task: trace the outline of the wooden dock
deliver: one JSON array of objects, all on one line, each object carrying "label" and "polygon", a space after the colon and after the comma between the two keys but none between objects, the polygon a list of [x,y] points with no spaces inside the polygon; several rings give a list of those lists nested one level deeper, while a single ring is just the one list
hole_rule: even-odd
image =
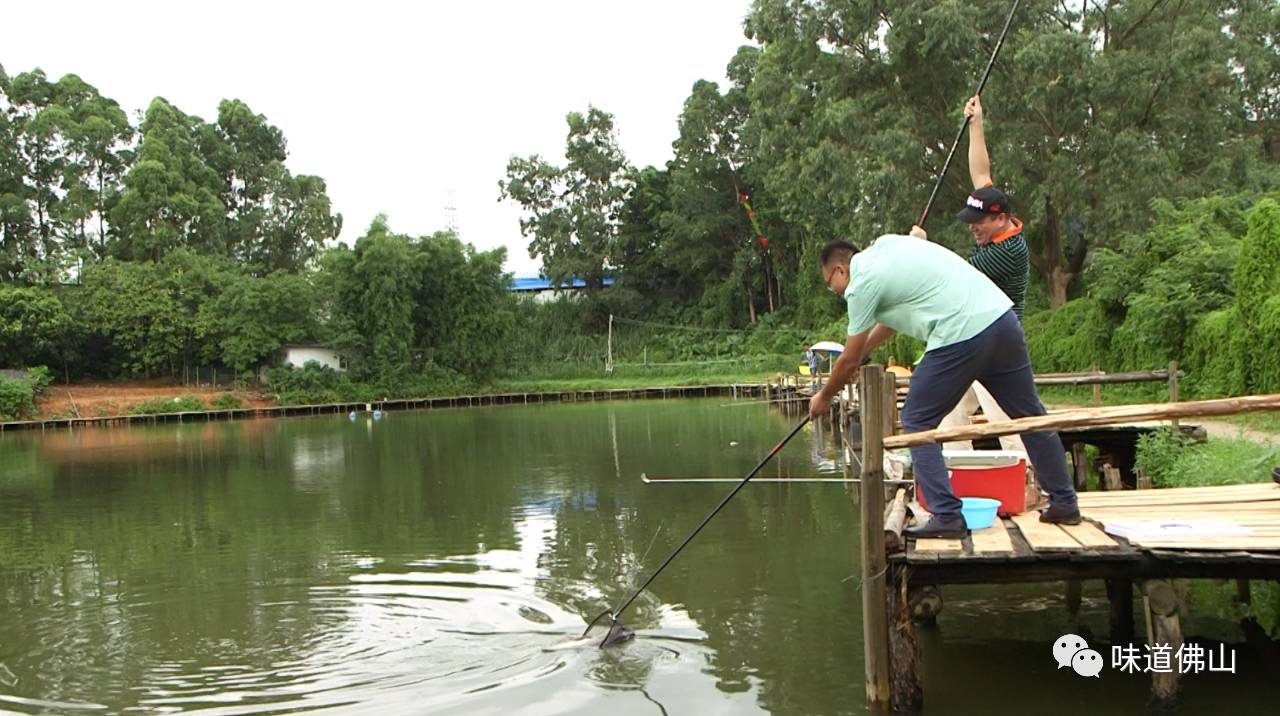
[{"label": "wooden dock", "polygon": [[[907,490],[884,482],[883,453],[887,449],[1046,430],[1088,429],[1155,419],[1166,420],[1280,409],[1280,394],[1190,402],[1173,402],[1164,404],[1071,410],[1043,416],[895,435],[897,382],[877,365],[861,368],[860,391],[863,479],[860,486],[862,603],[867,697],[871,708],[913,713],[921,708],[924,698],[915,623],[935,618],[942,605],[940,588],[952,584],[1066,581],[1068,603],[1079,602],[1080,580],[1097,578],[1105,582],[1111,606],[1112,642],[1133,638],[1135,593],[1139,595],[1149,645],[1169,645],[1174,652],[1183,643],[1179,615],[1185,609],[1172,580],[1184,578],[1235,578],[1245,594],[1248,579],[1280,580],[1280,484],[1262,483],[1190,488],[1119,490],[1078,494],[1084,522],[1074,526],[1042,524],[1035,510],[1002,518],[989,528],[972,531],[961,540],[903,538],[912,515]],[[1173,673],[1153,673],[1151,695],[1154,706],[1175,705],[1181,685],[1176,668]],[[1193,533],[1169,525],[1192,520],[1214,531]],[[1108,534],[1108,529],[1129,528],[1127,538]]]},{"label": "wooden dock", "polygon": [[[1221,486],[1084,493],[1079,496],[1084,523],[1067,527],[1041,523],[1034,511],[999,519],[991,528],[973,531],[962,540],[924,539],[906,541],[906,549],[888,557],[892,564],[911,566],[913,583],[974,583],[1153,576],[1238,577],[1246,574],[1255,578],[1280,579],[1280,485],[1271,482]],[[1247,535],[1204,537],[1174,535],[1117,537],[1105,533],[1107,524],[1160,521],[1168,522],[1209,519],[1232,523],[1249,530]]]}]

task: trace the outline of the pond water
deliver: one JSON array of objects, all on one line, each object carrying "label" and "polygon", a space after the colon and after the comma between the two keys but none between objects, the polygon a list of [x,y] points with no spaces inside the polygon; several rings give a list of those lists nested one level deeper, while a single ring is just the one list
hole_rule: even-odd
[{"label": "pond water", "polygon": [[[864,709],[855,493],[845,484],[756,484],[742,491],[624,615],[638,637],[617,649],[571,645],[589,618],[624,599],[732,486],[728,484],[644,484],[639,475],[741,477],[790,427],[794,420],[760,404],[725,407],[726,398],[506,407],[312,418],[0,435],[0,711],[23,713],[252,714],[327,713],[859,714]],[[1130,713],[1142,710],[1150,677],[1106,671],[1096,680],[1056,668],[1050,646],[1064,632],[1080,633],[1106,655],[1107,608],[1101,585],[1090,583],[1079,616],[1068,614],[1061,585],[948,588],[938,627],[922,630],[927,710],[934,713],[1035,714]],[[1238,643],[1236,674],[1200,674],[1188,679],[1184,713],[1275,713],[1267,679],[1277,666]],[[840,467],[830,426],[804,430],[763,473],[772,477],[810,475]],[[1209,618],[1183,624],[1192,633],[1237,641],[1235,625]]]}]

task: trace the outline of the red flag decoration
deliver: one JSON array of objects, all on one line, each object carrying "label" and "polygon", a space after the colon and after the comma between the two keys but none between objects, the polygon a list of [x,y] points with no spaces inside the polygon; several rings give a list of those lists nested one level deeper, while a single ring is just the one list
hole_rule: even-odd
[{"label": "red flag decoration", "polygon": [[749,202],[750,198],[747,194],[738,191],[738,200],[742,205],[749,220],[757,236],[757,241],[763,252],[768,252],[769,248],[769,243],[761,228]]}]

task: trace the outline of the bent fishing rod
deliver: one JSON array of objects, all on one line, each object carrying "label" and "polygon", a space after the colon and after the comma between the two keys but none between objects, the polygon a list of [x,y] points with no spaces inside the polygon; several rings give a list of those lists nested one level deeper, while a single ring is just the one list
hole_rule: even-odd
[{"label": "bent fishing rod", "polygon": [[760,461],[721,501],[683,541],[679,544],[635,591],[616,609],[602,612],[589,623],[583,634],[584,638],[601,619],[607,616],[611,622],[609,631],[600,644],[603,647],[629,639],[634,633],[619,621],[619,617],[654,580],[694,538],[763,467],[811,420],[807,413],[802,420],[779,442]]},{"label": "bent fishing rod", "polygon": [[[960,142],[969,123],[970,117],[966,115],[958,129],[941,171],[938,176],[928,201],[917,223],[921,228],[925,227],[931,208],[939,193],[950,165]],[[976,89],[974,95],[980,96],[987,82],[1005,39],[1015,13],[1021,0],[1014,0],[1000,35]]]}]

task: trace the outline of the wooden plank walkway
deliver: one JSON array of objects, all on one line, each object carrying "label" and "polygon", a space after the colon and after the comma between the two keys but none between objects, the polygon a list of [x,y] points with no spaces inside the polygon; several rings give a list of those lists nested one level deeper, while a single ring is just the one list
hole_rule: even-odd
[{"label": "wooden plank walkway", "polygon": [[[890,556],[890,562],[927,570],[928,581],[946,582],[1003,581],[1034,581],[1061,576],[1089,576],[1093,564],[1098,576],[1120,576],[1129,572],[1121,563],[1128,562],[1140,572],[1158,570],[1156,563],[1217,565],[1219,573],[1257,572],[1250,566],[1271,565],[1280,578],[1280,486],[1271,482],[1222,486],[1081,493],[1079,497],[1084,523],[1072,527],[1040,523],[1035,511],[1004,518],[988,529],[971,532],[964,540],[908,539],[906,550]],[[1189,520],[1214,520],[1249,530],[1246,534],[1196,537],[1175,535],[1116,537],[1104,532],[1107,523],[1168,523]],[[1039,562],[1042,568],[1022,571],[994,570],[993,565]]]}]

